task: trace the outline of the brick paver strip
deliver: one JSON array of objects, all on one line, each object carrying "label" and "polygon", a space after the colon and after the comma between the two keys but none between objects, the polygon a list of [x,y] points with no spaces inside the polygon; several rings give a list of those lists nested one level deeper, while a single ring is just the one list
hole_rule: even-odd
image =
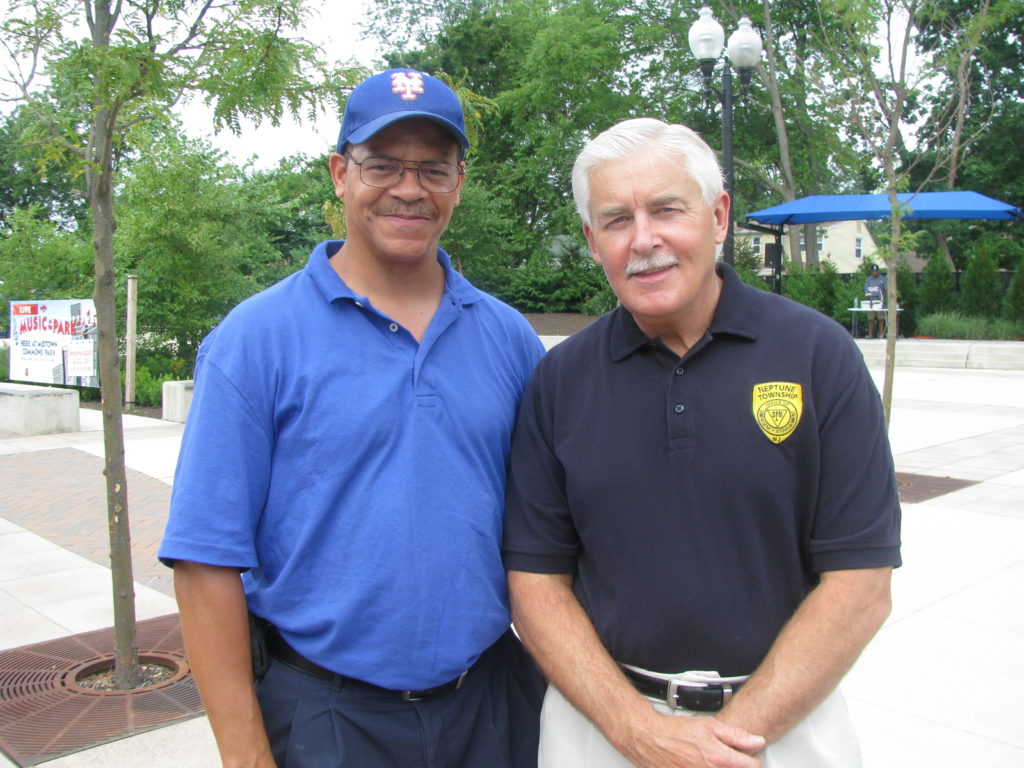
[{"label": "brick paver strip", "polygon": [[[110,566],[106,490],[102,459],[72,448],[62,448],[0,456],[0,516],[64,548],[106,567]],[[171,487],[165,483],[130,469],[126,473],[134,575],[135,581],[173,596],[172,571],[156,561],[156,553],[167,516]]]}]

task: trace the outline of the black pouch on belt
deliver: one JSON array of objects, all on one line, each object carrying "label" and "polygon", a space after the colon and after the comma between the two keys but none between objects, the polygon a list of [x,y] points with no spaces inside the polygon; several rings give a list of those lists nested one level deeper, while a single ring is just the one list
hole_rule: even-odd
[{"label": "black pouch on belt", "polygon": [[251,613],[248,613],[253,677],[256,682],[260,681],[268,670],[270,663],[266,639],[266,628],[269,622]]}]

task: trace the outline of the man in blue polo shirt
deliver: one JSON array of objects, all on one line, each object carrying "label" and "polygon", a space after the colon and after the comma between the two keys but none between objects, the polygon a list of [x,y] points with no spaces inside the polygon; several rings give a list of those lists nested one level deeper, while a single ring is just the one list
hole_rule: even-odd
[{"label": "man in blue polo shirt", "polygon": [[573,188],[588,244],[622,305],[553,349],[536,368],[523,400],[513,442],[503,547],[516,628],[550,680],[541,721],[540,765],[550,768],[606,768],[633,765],[822,768],[859,765],[858,746],[836,685],[889,613],[891,568],[900,564],[898,491],[880,401],[860,353],[840,325],[794,302],[744,285],[728,265],[716,263],[716,246],[725,239],[730,203],[716,159],[707,144],[685,127],[642,117],[614,126],[585,146],[573,170]]},{"label": "man in blue polo shirt", "polygon": [[419,71],[391,70],[365,80],[350,95],[329,172],[346,210],[347,240],[320,243],[304,269],[238,306],[204,341],[197,362],[195,392],[181,449],[161,559],[173,565],[182,626],[191,664],[225,765],[335,768],[339,766],[535,766],[541,678],[511,632],[500,544],[508,452],[518,402],[543,346],[519,313],[468,284],[438,245],[462,191],[467,143],[460,100],[443,83]]}]

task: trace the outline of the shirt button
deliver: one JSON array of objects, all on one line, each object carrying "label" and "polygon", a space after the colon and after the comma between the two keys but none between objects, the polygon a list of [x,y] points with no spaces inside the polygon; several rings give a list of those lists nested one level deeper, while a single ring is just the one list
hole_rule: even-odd
[{"label": "shirt button", "polygon": [[676,369],[675,370],[675,374],[678,375],[683,375],[684,373],[684,368],[680,367]]},{"label": "shirt button", "polygon": [[682,404],[676,404],[674,407],[675,412],[678,413],[683,413],[685,409],[684,405]]},{"label": "shirt button", "polygon": [[398,331],[399,327],[397,323],[393,322],[389,324],[389,331],[393,333],[395,333]]}]

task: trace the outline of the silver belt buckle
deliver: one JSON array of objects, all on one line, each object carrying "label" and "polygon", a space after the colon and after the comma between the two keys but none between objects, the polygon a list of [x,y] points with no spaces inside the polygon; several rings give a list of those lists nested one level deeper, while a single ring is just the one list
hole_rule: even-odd
[{"label": "silver belt buckle", "polygon": [[700,689],[708,686],[702,683],[695,683],[683,680],[673,679],[668,680],[668,693],[666,699],[666,703],[672,710],[681,709],[685,709],[685,707],[681,707],[678,702],[678,693],[680,688]]}]

